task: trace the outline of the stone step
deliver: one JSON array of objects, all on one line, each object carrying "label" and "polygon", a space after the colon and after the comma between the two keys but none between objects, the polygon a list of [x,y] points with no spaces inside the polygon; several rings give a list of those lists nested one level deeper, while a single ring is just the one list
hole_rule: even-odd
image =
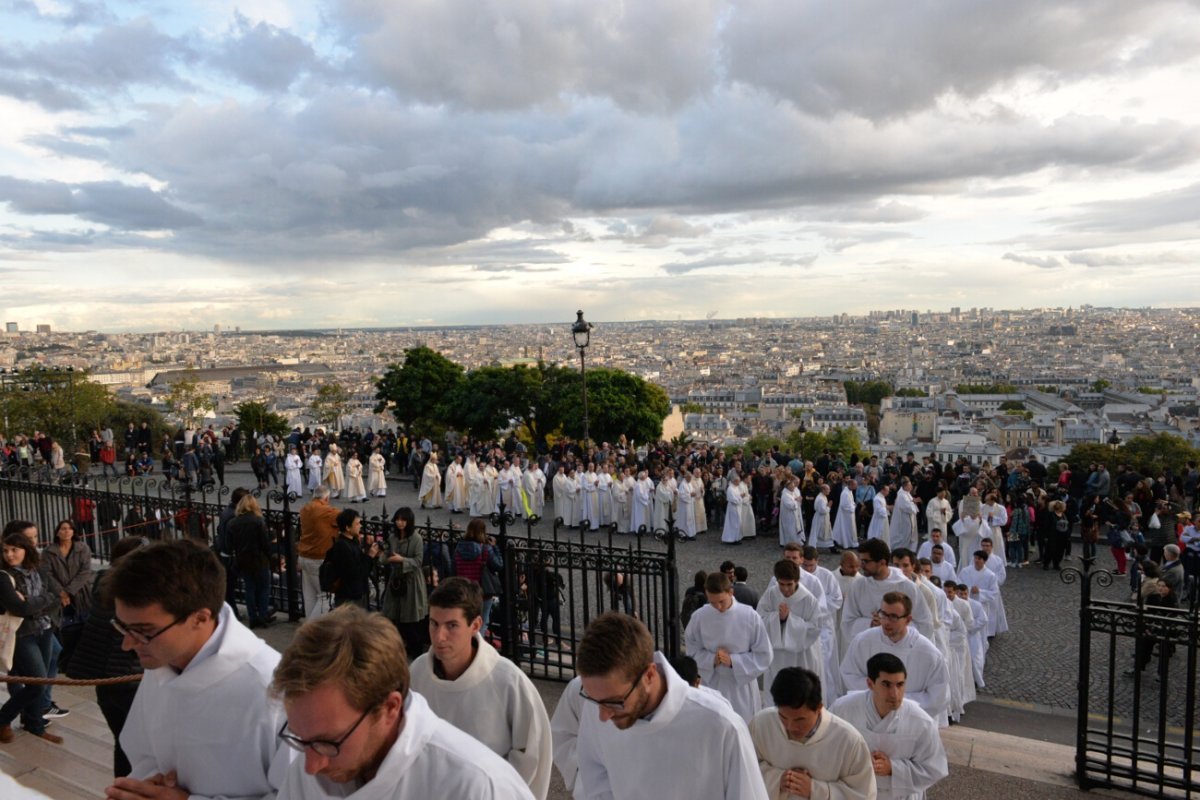
[{"label": "stone step", "polygon": [[[0,746],[0,770],[20,780],[29,772],[41,772],[46,780],[56,781],[76,792],[89,797],[102,797],[105,788],[112,783],[111,754],[103,766],[85,758],[70,757],[71,751],[66,743],[62,745],[54,745],[32,736],[19,730],[13,742]],[[74,734],[63,734],[65,740]]]}]

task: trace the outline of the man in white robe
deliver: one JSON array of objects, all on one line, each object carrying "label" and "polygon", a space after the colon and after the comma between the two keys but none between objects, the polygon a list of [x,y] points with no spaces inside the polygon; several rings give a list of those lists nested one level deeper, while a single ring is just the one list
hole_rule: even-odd
[{"label": "man in white robe", "polygon": [[948,562],[952,569],[956,567],[956,557],[953,549],[945,542],[945,532],[939,528],[930,528],[929,537],[926,541],[922,542],[917,550],[917,559],[928,558],[932,561],[933,546],[940,545],[942,549],[944,561]]},{"label": "man in white robe", "polygon": [[857,547],[858,541],[855,493],[857,482],[851,478],[843,484],[838,503],[837,512],[833,528],[834,553],[839,549],[851,549]]},{"label": "man in white robe", "polygon": [[[532,800],[533,794],[511,765],[474,738],[434,714],[422,696],[410,689],[407,660],[395,656],[404,646],[395,626],[382,615],[369,614],[351,604],[303,625],[285,651],[274,674],[273,692],[281,697],[288,716],[281,737],[302,754],[293,760],[278,795],[281,800],[323,800],[349,797],[364,800],[426,800],[433,790],[438,797],[489,800]],[[380,695],[351,700],[349,686],[383,687]],[[230,737],[230,743],[244,747],[242,742]],[[341,742],[330,752],[330,742]]]},{"label": "man in white robe", "polygon": [[868,689],[851,693],[841,698],[830,708],[831,712],[851,724],[863,737],[870,749],[877,788],[877,797],[881,800],[922,800],[927,790],[948,775],[948,762],[935,721],[914,701],[905,697],[907,687],[906,665],[893,654],[879,653],[868,661]]},{"label": "man in white robe", "polygon": [[506,507],[506,511],[520,517],[525,515],[525,504],[521,497],[521,486],[522,470],[519,456],[514,456],[510,464],[505,468],[502,481],[501,497]]},{"label": "man in white robe", "polygon": [[873,513],[867,532],[867,539],[874,539],[887,540],[889,532],[889,509],[887,499],[890,492],[890,486],[884,484],[878,490],[872,502]]},{"label": "man in white robe", "polygon": [[531,511],[533,515],[541,518],[544,512],[546,479],[544,473],[536,461],[532,461],[529,469],[525,471],[522,477],[522,486]]},{"label": "man in white robe", "polygon": [[552,756],[550,721],[540,695],[530,679],[511,661],[502,657],[480,635],[483,598],[479,583],[461,578],[444,579],[429,596],[429,622],[431,649],[411,663],[411,688],[424,697],[435,714],[477,739],[512,764],[537,798],[545,798],[549,790]]},{"label": "man in white robe", "polygon": [[286,487],[288,493],[297,497],[303,496],[304,490],[302,472],[303,462],[295,447],[291,447],[289,453],[284,462],[285,467]]},{"label": "man in white robe", "polygon": [[890,523],[889,536],[889,543],[892,549],[905,548],[916,550],[918,535],[917,522],[918,502],[911,494],[911,483],[908,478],[903,478],[895,499]]},{"label": "man in white robe", "polygon": [[623,469],[621,473],[615,476],[611,488],[614,521],[617,526],[617,533],[629,533],[630,515],[630,504],[633,481],[629,478],[628,469]]},{"label": "man in white robe", "polygon": [[979,689],[985,688],[984,675],[986,656],[989,645],[986,634],[988,622],[986,607],[983,603],[969,595],[969,587],[960,582],[955,585],[958,598],[969,605],[971,616],[969,621],[963,616],[968,628],[968,640],[970,649],[972,668],[975,686]]},{"label": "man in white robe", "polygon": [[663,473],[655,489],[654,498],[653,527],[656,529],[667,530],[667,516],[675,516],[673,511],[676,481],[672,470],[668,468]]},{"label": "man in white robe", "polygon": [[797,481],[794,477],[789,478],[785,487],[780,493],[779,530],[779,543],[781,547],[791,543],[803,544],[804,538],[804,528],[801,510],[801,494],[798,488]]},{"label": "man in white robe", "polygon": [[822,611],[820,621],[821,632],[820,639],[824,669],[821,673],[823,684],[827,689],[826,696],[830,702],[842,693],[840,675],[839,617],[844,601],[840,583],[834,572],[820,565],[818,560],[819,554],[815,547],[807,546],[802,553],[803,559],[800,565],[803,573],[815,577],[821,584],[823,591]]},{"label": "man in white robe", "polygon": [[715,689],[728,699],[735,712],[747,721],[762,707],[757,678],[767,671],[771,663],[773,651],[763,620],[753,607],[736,603],[729,578],[721,573],[711,573],[706,580],[705,591],[708,604],[694,612],[685,631],[685,640],[688,654],[696,660],[704,685]]},{"label": "man in white robe", "polygon": [[614,523],[613,504],[613,491],[614,479],[611,466],[604,466],[599,471],[597,477],[597,511],[599,518],[600,527],[606,527]]},{"label": "man in white robe", "polygon": [[818,547],[832,547],[833,543],[832,536],[832,527],[830,517],[829,495],[830,489],[828,484],[822,484],[814,501],[814,511],[809,539],[809,544]]},{"label": "man in white robe", "polygon": [[739,514],[740,530],[743,539],[751,539],[757,536],[756,521],[750,489],[750,484],[749,480],[744,480],[737,486],[740,497],[740,505],[741,513]]},{"label": "man in white robe", "polygon": [[752,514],[752,510],[748,506],[743,508],[743,498],[740,485],[740,477],[735,473],[731,473],[726,492],[726,511],[721,541],[727,544],[737,544],[743,539],[741,520],[742,514]]},{"label": "man in white robe", "polygon": [[582,696],[582,678],[577,674],[564,688],[554,712],[551,716],[551,726],[553,745],[553,762],[562,777],[568,792],[575,798],[582,798],[582,791],[578,778],[578,738],[581,719],[584,710],[585,702]]},{"label": "man in white robe", "polygon": [[820,676],[825,672],[820,644],[821,624],[821,608],[816,598],[800,585],[799,568],[791,561],[785,559],[777,562],[774,567],[775,583],[767,588],[759,600],[756,610],[763,620],[772,648],[772,658],[764,678],[764,685],[770,686],[776,674],[785,667],[803,667]]},{"label": "man in white robe", "polygon": [[848,692],[867,688],[867,661],[875,654],[885,652],[900,658],[907,668],[907,692],[910,698],[919,704],[941,728],[948,726],[948,709],[950,697],[949,674],[945,658],[933,643],[910,625],[913,603],[908,596],[897,592],[889,592],[881,602],[878,615],[880,625],[862,632],[851,642],[841,666],[843,684]]},{"label": "man in white robe", "polygon": [[644,624],[630,616],[609,611],[592,620],[576,652],[576,664],[581,680],[584,703],[580,717],[577,744],[578,771],[576,796],[586,798],[685,798],[689,800],[767,800],[768,796],[746,726],[724,699],[690,687],[654,648],[653,640]]},{"label": "man in white robe", "polygon": [[373,496],[381,497],[386,496],[386,461],[379,448],[375,448],[368,461],[368,492]]},{"label": "man in white robe", "polygon": [[[966,705],[976,700],[977,696],[973,674],[973,668],[969,637],[973,619],[969,602],[960,600],[957,596],[957,583],[951,580],[943,587],[949,609],[953,613],[948,615],[948,626],[952,659],[950,665],[952,686],[958,684],[958,714],[964,713]],[[952,688],[952,706],[954,693]]]},{"label": "man in white robe", "polygon": [[949,563],[945,558],[946,554],[953,553],[953,549],[947,546],[939,545],[934,545],[930,552],[931,574],[939,578],[944,584],[949,581],[957,581],[957,572],[953,564]]},{"label": "man in white robe", "polygon": [[693,499],[693,517],[695,521],[695,528],[697,533],[706,532],[707,528],[707,510],[705,502],[705,485],[699,468],[695,468],[692,473],[691,491]]},{"label": "man in white robe", "polygon": [[876,785],[869,748],[861,735],[848,723],[827,711],[821,700],[823,693],[818,676],[799,668],[791,668],[781,671],[769,688],[775,705],[758,713],[749,725],[763,779],[772,798],[791,800],[795,798],[821,798],[825,800],[873,800],[876,796]]},{"label": "man in white robe", "polygon": [[560,468],[556,473],[552,481],[554,508],[555,517],[563,520],[563,524],[567,526],[571,525],[572,507],[572,499],[567,468]]},{"label": "man in white robe", "polygon": [[[998,590],[1002,590],[1007,578],[1007,566],[1002,553],[997,554],[993,545],[993,539],[989,537],[981,540],[980,549],[988,555],[986,567],[996,575]],[[998,609],[1000,616],[996,626],[999,632],[1004,632],[1008,630],[1007,616],[1002,601]],[[1003,538],[1001,535],[995,538]]]},{"label": "man in white robe", "polygon": [[579,474],[580,496],[581,500],[580,517],[580,523],[587,523],[589,530],[598,530],[600,526],[600,517],[598,505],[598,477],[595,471],[595,465],[589,463],[586,471]]},{"label": "man in white robe", "polygon": [[855,636],[869,627],[885,594],[892,591],[899,591],[907,595],[912,602],[914,623],[921,632],[931,637],[934,629],[932,617],[924,603],[918,603],[918,591],[913,583],[903,575],[902,571],[891,566],[891,553],[886,543],[879,539],[869,539],[859,546],[859,556],[865,581],[854,583],[849,593],[844,595],[841,635],[846,642],[853,640]]},{"label": "man in white robe", "polygon": [[992,491],[988,493],[984,503],[980,506],[980,512],[982,519],[988,526],[1000,558],[1006,562],[1005,537],[1002,527],[1009,522],[1008,510],[996,492]]},{"label": "man in white robe", "polygon": [[681,534],[688,539],[696,539],[696,525],[694,516],[695,510],[694,498],[692,492],[691,476],[686,469],[682,471],[676,486],[676,500],[677,518],[675,524]]},{"label": "man in white robe", "polygon": [[630,532],[637,534],[643,526],[649,529],[653,524],[653,502],[654,486],[646,471],[642,469],[639,473],[631,494],[631,509]]},{"label": "man in white robe", "polygon": [[452,513],[459,513],[470,505],[464,468],[460,457],[456,457],[448,466],[445,477],[445,502]]},{"label": "man in white robe", "polygon": [[855,583],[866,579],[861,570],[861,566],[857,550],[843,550],[838,569],[834,572],[840,591],[842,599],[842,604],[836,615],[836,627],[839,646],[839,663],[849,642],[843,633],[843,623],[845,603],[851,592]]},{"label": "man in white robe", "polygon": [[306,461],[308,472],[308,479],[307,488],[312,494],[322,483],[322,476],[323,460],[319,450],[314,450],[308,457]]},{"label": "man in white robe", "polygon": [[344,489],[345,483],[342,461],[337,444],[330,444],[329,453],[323,463],[323,481],[330,489],[332,498],[337,499]]},{"label": "man in white robe", "polygon": [[[968,595],[980,601],[986,608],[988,620],[987,627],[987,635],[989,639],[1000,633],[1007,632],[1006,618],[1003,613],[1003,603],[996,574],[987,568],[987,553],[981,549],[976,551],[971,564],[960,570],[958,583],[967,585]],[[999,625],[1003,619],[1004,625]]]},{"label": "man in white robe", "polygon": [[132,768],[128,777],[116,779],[106,794],[111,798],[161,796],[163,775],[174,775],[174,794],[162,793],[163,797],[215,798],[219,797],[272,798],[282,783],[291,754],[275,736],[282,723],[283,709],[266,691],[280,655],[237,620],[225,602],[225,572],[213,551],[186,539],[144,546],[114,564],[106,578],[115,606],[113,622],[123,635],[122,648],[135,651],[145,671],[119,739]]},{"label": "man in white robe", "polygon": [[421,483],[418,494],[421,508],[426,509],[441,508],[443,500],[441,492],[441,474],[438,466],[437,453],[432,453],[423,470]]}]

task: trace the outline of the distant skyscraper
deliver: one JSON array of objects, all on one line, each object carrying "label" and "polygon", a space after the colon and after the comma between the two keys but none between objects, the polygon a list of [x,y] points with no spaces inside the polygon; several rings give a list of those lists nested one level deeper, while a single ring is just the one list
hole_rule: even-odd
[{"label": "distant skyscraper", "polygon": [[36,332],[40,334],[47,334],[51,332],[51,326],[48,324],[36,324]]},{"label": "distant skyscraper", "polygon": [[7,333],[15,333],[19,332],[19,327],[17,322],[7,322],[5,326]]},{"label": "distant skyscraper", "polygon": [[910,325],[914,328],[918,326],[919,322],[919,312],[913,311],[910,318]]}]

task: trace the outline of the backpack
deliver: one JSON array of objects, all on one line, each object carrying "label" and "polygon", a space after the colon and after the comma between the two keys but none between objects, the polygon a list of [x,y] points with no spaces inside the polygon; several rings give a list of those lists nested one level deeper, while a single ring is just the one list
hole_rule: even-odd
[{"label": "backpack", "polygon": [[320,565],[318,575],[319,587],[322,592],[333,593],[337,591],[341,583],[340,577],[337,575],[336,566],[334,562],[330,560],[329,556],[332,551],[332,547]]},{"label": "backpack", "polygon": [[685,630],[693,613],[703,607],[707,602],[706,595],[702,592],[694,592],[684,598],[680,612],[680,620]]}]

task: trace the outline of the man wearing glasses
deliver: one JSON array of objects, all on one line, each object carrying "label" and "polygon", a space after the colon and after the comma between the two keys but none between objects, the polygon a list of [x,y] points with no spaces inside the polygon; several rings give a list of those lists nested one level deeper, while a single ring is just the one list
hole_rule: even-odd
[{"label": "man wearing glasses", "polygon": [[885,542],[879,539],[869,539],[858,547],[862,571],[867,579],[853,584],[845,595],[842,618],[842,632],[843,642],[851,642],[860,633],[869,628],[883,596],[890,592],[900,592],[908,596],[914,609],[912,622],[925,637],[933,637],[933,621],[931,612],[920,598],[915,584],[898,569],[891,566],[891,550]]},{"label": "man wearing glasses", "polygon": [[213,551],[186,539],[139,548],[114,564],[102,584],[114,604],[113,627],[123,635],[122,648],[136,652],[145,672],[119,740],[133,769],[128,777],[118,779],[106,790],[109,800],[183,800],[216,797],[256,798],[273,796],[282,781],[289,757],[276,736],[283,715],[279,704],[268,697],[267,690],[279,654],[235,619],[225,602],[225,572]]},{"label": "man wearing glasses", "polygon": [[671,667],[661,652],[655,652],[653,639],[643,623],[630,616],[610,611],[595,618],[588,627],[576,652],[583,701],[577,743],[578,771],[576,796],[589,798],[676,797],[692,800],[768,800],[747,727],[724,700],[691,688]]},{"label": "man wearing glasses", "polygon": [[941,728],[948,725],[948,708],[950,699],[949,674],[945,658],[933,643],[911,626],[913,604],[909,596],[899,592],[890,592],[884,595],[876,614],[878,625],[859,634],[850,645],[841,665],[843,683],[848,692],[868,689],[868,660],[878,653],[887,652],[899,658],[907,668],[906,695],[920,706]]},{"label": "man wearing glasses", "polygon": [[[323,800],[327,798],[360,798],[378,800],[442,798],[471,798],[475,800],[533,800],[533,794],[512,766],[478,741],[435,715],[420,695],[410,690],[408,667],[399,633],[389,619],[349,604],[304,624],[283,654],[274,673],[271,693],[282,699],[287,721],[277,729],[279,739],[303,755],[293,760],[278,795],[281,800]],[[496,710],[480,707],[482,715]]]}]

